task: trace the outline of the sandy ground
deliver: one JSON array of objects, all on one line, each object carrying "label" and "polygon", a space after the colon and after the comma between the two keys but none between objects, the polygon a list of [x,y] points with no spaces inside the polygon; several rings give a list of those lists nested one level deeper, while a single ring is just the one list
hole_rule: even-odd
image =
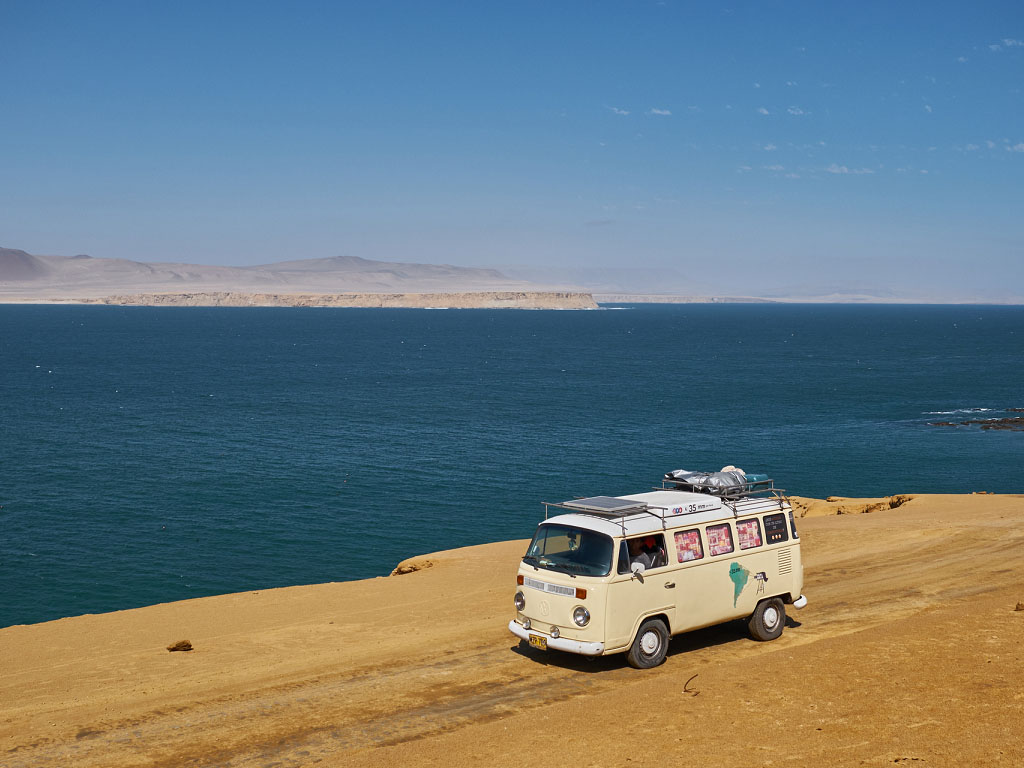
[{"label": "sandy ground", "polygon": [[[441,553],[408,562],[419,570],[386,578],[230,595],[0,630],[0,766],[430,766],[560,764],[586,766],[675,765],[757,766],[1024,765],[1024,610],[1014,610],[1024,599],[1024,496],[967,495],[824,501],[799,500],[808,607],[792,614],[782,638],[768,643],[753,642],[741,621],[677,637],[664,666],[643,672],[626,667],[622,655],[595,660],[523,649],[507,631],[516,566],[526,542],[507,542]],[[191,653],[169,653],[164,646],[186,638],[194,644]]]}]

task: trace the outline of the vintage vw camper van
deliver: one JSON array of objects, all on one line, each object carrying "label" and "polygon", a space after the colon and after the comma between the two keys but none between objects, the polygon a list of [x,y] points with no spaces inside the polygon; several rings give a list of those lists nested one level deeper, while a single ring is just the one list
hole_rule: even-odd
[{"label": "vintage vw camper van", "polygon": [[694,491],[694,486],[668,482],[660,490],[624,496],[600,496],[544,505],[562,512],[541,522],[520,564],[514,601],[517,616],[507,625],[512,633],[537,649],[554,649],[591,656],[626,652],[629,664],[640,669],[662,664],[672,635],[746,617],[751,635],[758,640],[773,640],[783,632],[786,604],[801,609],[807,602],[802,593],[803,573],[798,536],[791,507],[768,479],[747,485]]}]

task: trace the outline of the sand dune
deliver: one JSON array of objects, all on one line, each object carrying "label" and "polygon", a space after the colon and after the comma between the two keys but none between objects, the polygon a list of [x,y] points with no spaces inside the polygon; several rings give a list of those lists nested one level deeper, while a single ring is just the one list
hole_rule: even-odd
[{"label": "sand dune", "polygon": [[[308,766],[423,766],[563,764],[590,766],[659,765],[1024,765],[1024,611],[1013,610],[1024,598],[1024,496],[914,496],[868,500],[795,500],[808,515],[800,519],[809,606],[794,615],[782,638],[767,644],[751,641],[739,622],[678,637],[664,666],[636,672],[615,656],[592,661],[525,650],[507,633],[515,571],[526,542],[506,542],[429,555],[402,564],[403,576],[238,594],[0,630],[0,766]],[[170,654],[164,647],[182,638],[192,641],[192,652]]]}]

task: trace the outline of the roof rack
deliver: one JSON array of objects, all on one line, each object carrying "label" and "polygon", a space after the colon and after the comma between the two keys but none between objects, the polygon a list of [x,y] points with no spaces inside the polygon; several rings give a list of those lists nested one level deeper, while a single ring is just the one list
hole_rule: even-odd
[{"label": "roof rack", "polygon": [[[702,485],[698,483],[689,483],[684,480],[673,478],[667,472],[660,486],[655,486],[652,490],[664,490],[697,493],[718,497],[724,501],[737,500],[754,496],[769,494],[777,496],[785,494],[785,489],[775,487],[773,479],[767,478],[747,481],[730,485]],[[718,473],[700,473],[707,477]]]},{"label": "roof rack", "polygon": [[648,514],[660,520],[664,531],[668,528],[665,522],[667,508],[651,506],[645,503],[611,496],[596,496],[567,501],[559,503],[549,502],[543,502],[545,509],[545,519],[547,519],[550,506],[575,513],[602,518],[619,524],[625,536],[625,519],[630,516],[642,514]]},{"label": "roof rack", "polygon": [[[668,514],[670,507],[655,506],[629,499],[612,496],[594,496],[559,502],[543,502],[546,521],[552,507],[577,514],[600,518],[619,525],[625,536],[626,532],[625,520],[629,517],[647,514],[661,521],[663,531],[667,529],[666,520],[709,511],[705,509]],[[661,487],[654,486],[651,490],[697,493],[719,500],[723,506],[732,511],[734,518],[756,510],[738,508],[741,502],[776,502],[782,510],[787,502],[784,489],[776,488],[772,479],[750,480],[744,483],[731,486],[708,487],[701,490],[691,487],[682,481],[664,478]]]}]

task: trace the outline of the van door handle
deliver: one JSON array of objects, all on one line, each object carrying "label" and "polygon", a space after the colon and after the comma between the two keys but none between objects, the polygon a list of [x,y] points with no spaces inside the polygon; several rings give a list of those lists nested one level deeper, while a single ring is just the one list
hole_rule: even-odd
[{"label": "van door handle", "polygon": [[663,586],[667,589],[675,588],[675,586],[676,586],[674,582],[666,582]]}]

